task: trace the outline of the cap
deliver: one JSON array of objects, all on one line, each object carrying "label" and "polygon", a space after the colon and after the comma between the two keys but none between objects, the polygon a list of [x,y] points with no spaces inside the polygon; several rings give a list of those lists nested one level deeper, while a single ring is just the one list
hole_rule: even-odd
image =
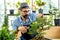
[{"label": "cap", "polygon": [[26,3],[21,3],[20,6],[19,10],[25,8],[29,8],[28,4]]}]

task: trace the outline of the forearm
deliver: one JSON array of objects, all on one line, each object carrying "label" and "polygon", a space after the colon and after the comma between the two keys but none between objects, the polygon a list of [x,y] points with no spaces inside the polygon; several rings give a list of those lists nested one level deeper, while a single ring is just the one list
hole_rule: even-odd
[{"label": "forearm", "polygon": [[17,34],[17,38],[16,36],[17,40],[20,39],[21,35],[22,37],[21,31],[18,31]]},{"label": "forearm", "polygon": [[20,30],[22,34],[23,32],[23,34],[27,32],[27,27],[25,26],[19,26],[18,29],[19,32]]},{"label": "forearm", "polygon": [[23,30],[22,29],[22,27],[20,26],[16,29],[19,31]]}]

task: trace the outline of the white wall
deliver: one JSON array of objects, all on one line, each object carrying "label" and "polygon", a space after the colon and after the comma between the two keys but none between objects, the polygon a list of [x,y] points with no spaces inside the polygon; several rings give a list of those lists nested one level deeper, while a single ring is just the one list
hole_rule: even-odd
[{"label": "white wall", "polygon": [[4,22],[4,0],[0,0],[0,31],[2,28],[2,26]]},{"label": "white wall", "polygon": [[58,0],[58,7],[60,11],[60,0]]}]

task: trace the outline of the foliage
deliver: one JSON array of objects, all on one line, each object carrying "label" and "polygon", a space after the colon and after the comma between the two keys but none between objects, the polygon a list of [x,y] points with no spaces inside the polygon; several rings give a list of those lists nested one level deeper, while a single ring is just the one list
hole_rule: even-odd
[{"label": "foliage", "polygon": [[55,19],[58,18],[60,18],[60,14],[59,9],[53,6],[52,6],[50,10],[49,11],[50,14],[54,14],[55,15]]},{"label": "foliage", "polygon": [[30,6],[30,0],[26,0],[26,1]]},{"label": "foliage", "polygon": [[[49,18],[48,21],[46,17],[41,18],[37,18],[36,21],[34,21],[31,25],[30,24],[31,28],[29,28],[29,32],[27,33],[32,34],[33,34],[37,32],[38,29],[43,27],[43,29],[41,30],[47,29],[42,26],[48,25],[48,28],[52,26],[51,21],[52,23],[52,16],[51,14]],[[38,33],[40,31],[39,29]]]},{"label": "foliage", "polygon": [[39,6],[43,6],[47,3],[46,2],[42,2],[41,0],[36,0],[36,4]]},{"label": "foliage", "polygon": [[[41,18],[37,18],[36,21],[34,21],[31,25],[30,24],[31,28],[29,28],[29,30],[28,34],[33,34],[38,33],[35,37],[30,40],[46,40],[43,36],[43,35],[47,34],[43,31],[48,29],[52,26],[53,26],[51,22],[52,22],[52,17],[54,16],[50,15],[51,16],[47,19],[46,17]],[[47,27],[44,27],[45,26]]]},{"label": "foliage", "polygon": [[5,25],[4,27],[3,25],[2,30],[0,30],[0,39],[3,40],[14,40],[15,39],[15,35],[9,31],[7,27]]},{"label": "foliage", "polygon": [[19,8],[21,3],[18,1],[16,4],[16,8]]},{"label": "foliage", "polygon": [[[16,8],[19,9],[20,5],[21,4],[19,0],[18,1],[16,4]],[[17,14],[13,14],[16,16],[20,15],[20,10],[17,10]]]},{"label": "foliage", "polygon": [[58,8],[52,5],[51,4],[50,2],[49,6],[50,10],[49,11],[50,14],[54,14],[55,15],[55,19],[60,17],[60,13]]},{"label": "foliage", "polygon": [[3,26],[8,26],[8,17],[9,16],[5,15],[4,22]]},{"label": "foliage", "polygon": [[[11,33],[14,32],[13,30],[11,31],[8,30],[8,16],[9,15],[5,14],[4,23],[1,30],[0,31],[0,40],[14,40],[16,36],[15,33]],[[20,5],[20,2],[18,1],[16,5],[17,9]],[[18,16],[19,15],[19,11],[17,15],[16,13],[15,16]],[[10,5],[10,3],[7,4]]]},{"label": "foliage", "polygon": [[50,14],[54,14],[57,13],[58,9],[55,7],[51,7],[51,9],[49,11]]}]

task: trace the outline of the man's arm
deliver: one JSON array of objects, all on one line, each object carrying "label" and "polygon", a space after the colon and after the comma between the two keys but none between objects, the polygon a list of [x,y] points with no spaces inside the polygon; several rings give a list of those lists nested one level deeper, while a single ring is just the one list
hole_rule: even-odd
[{"label": "man's arm", "polygon": [[23,34],[27,32],[27,27],[25,26],[19,26],[15,32],[16,36],[16,40],[19,40],[22,35]]},{"label": "man's arm", "polygon": [[37,18],[38,17],[39,18],[43,18],[43,14],[38,14]]},{"label": "man's arm", "polygon": [[[19,23],[18,23],[18,19],[15,19],[12,26],[12,29],[15,31],[15,34],[17,34],[17,37],[19,37],[20,36],[20,33],[23,33],[23,34],[27,32],[27,27],[26,26],[18,26]],[[19,32],[20,32],[20,33]]]},{"label": "man's arm", "polygon": [[21,31],[21,33],[24,33],[22,34],[26,33],[28,28],[26,27],[28,26],[19,26],[17,30]]}]

